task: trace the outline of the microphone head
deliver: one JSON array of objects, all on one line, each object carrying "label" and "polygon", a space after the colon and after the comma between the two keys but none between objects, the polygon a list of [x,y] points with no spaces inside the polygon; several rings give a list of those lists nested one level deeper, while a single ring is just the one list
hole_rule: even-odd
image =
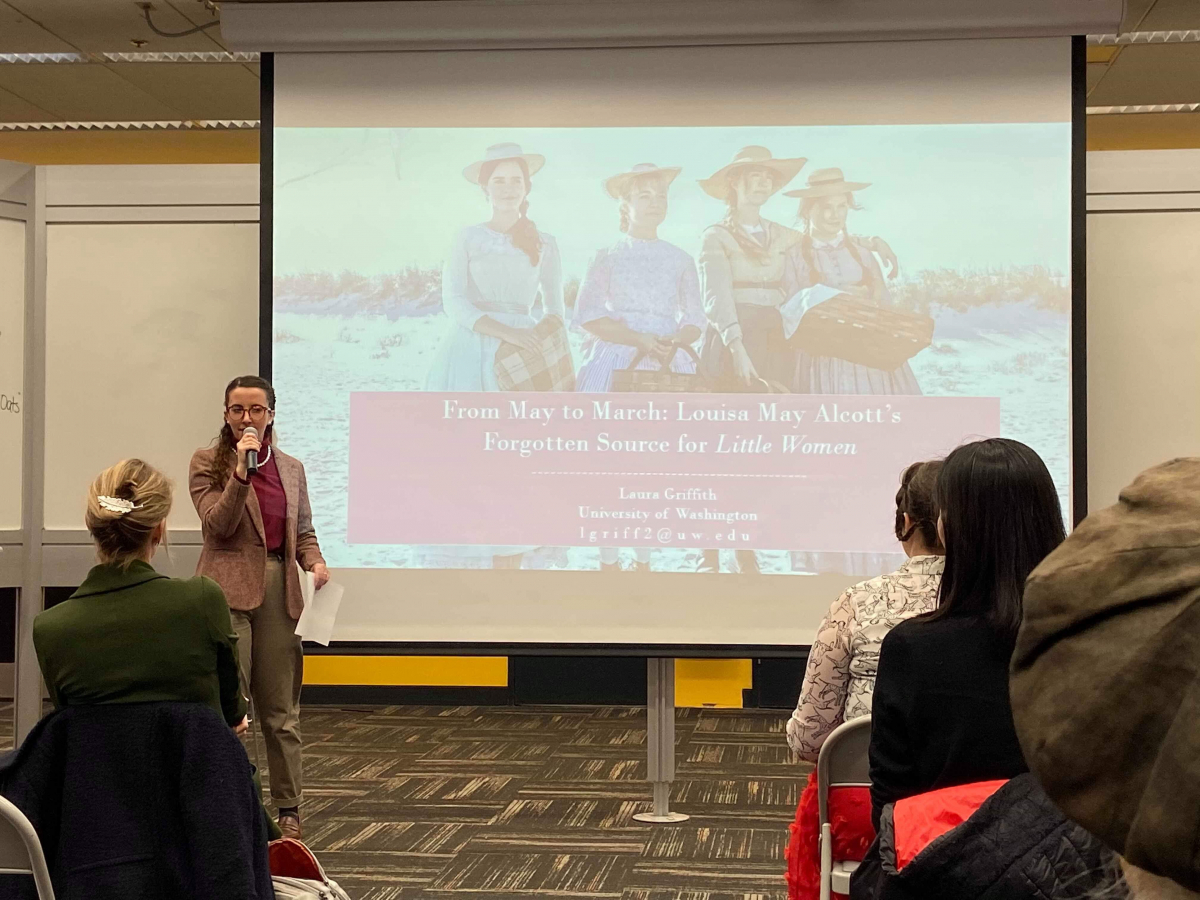
[{"label": "microphone head", "polygon": [[249,426],[244,429],[243,436],[248,434],[254,436],[252,437],[258,438],[259,436],[258,432],[256,428],[252,426]]}]

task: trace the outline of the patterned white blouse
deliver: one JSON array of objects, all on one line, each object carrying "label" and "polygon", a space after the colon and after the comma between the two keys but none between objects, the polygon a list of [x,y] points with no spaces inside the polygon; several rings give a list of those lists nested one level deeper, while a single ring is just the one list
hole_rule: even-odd
[{"label": "patterned white blouse", "polygon": [[914,556],[897,571],[854,585],[838,598],[823,621],[811,648],[798,705],[787,725],[787,744],[804,760],[815,761],[826,737],[845,721],[870,714],[881,643],[888,632],[900,621],[935,610],[944,566],[943,556]]}]

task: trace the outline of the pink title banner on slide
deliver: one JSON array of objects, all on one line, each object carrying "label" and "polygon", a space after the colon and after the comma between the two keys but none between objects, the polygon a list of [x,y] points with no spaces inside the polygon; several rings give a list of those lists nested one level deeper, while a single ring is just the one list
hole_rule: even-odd
[{"label": "pink title banner on slide", "polygon": [[351,543],[451,545],[492,544],[550,546],[670,546],[882,552],[897,550],[891,519],[900,473],[914,460],[943,456],[964,440],[999,434],[1000,404],[997,398],[974,398],[727,394],[610,394],[361,392],[351,395],[348,535]]}]

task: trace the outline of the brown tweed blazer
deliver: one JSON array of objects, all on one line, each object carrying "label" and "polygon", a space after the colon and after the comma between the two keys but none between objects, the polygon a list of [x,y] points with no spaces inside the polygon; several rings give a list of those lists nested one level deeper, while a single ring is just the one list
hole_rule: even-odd
[{"label": "brown tweed blazer", "polygon": [[[203,545],[197,573],[214,579],[223,589],[231,609],[247,611],[262,605],[267,555],[260,507],[254,489],[231,475],[225,485],[218,485],[214,478],[214,462],[219,449],[205,448],[195,451],[191,461],[189,475],[190,494],[202,523]],[[272,447],[286,496],[287,520],[284,550],[284,561],[296,560],[306,572],[324,561],[313,526],[304,468],[299,461]],[[292,618],[298,619],[304,608],[299,576],[295,566],[289,564],[285,569],[287,609]]]}]

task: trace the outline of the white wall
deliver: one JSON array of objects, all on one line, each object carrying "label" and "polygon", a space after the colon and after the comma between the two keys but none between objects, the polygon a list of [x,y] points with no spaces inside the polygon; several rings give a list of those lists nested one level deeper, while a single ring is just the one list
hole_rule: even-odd
[{"label": "white wall", "polygon": [[1147,467],[1177,456],[1200,455],[1200,187],[1200,150],[1097,152],[1088,154],[1088,448],[1089,508],[1095,510],[1114,503],[1120,489]]},{"label": "white wall", "polygon": [[47,174],[47,318],[45,531],[44,581],[48,584],[76,585],[92,562],[92,552],[82,520],[84,493],[93,476],[119,459],[136,455],[163,469],[175,482],[176,500],[170,521],[175,548],[171,559],[158,560],[171,574],[192,574],[199,524],[187,492],[187,468],[193,450],[209,443],[221,425],[222,390],[231,377],[258,371],[258,197],[257,166],[203,166],[95,166],[49,167]]}]

